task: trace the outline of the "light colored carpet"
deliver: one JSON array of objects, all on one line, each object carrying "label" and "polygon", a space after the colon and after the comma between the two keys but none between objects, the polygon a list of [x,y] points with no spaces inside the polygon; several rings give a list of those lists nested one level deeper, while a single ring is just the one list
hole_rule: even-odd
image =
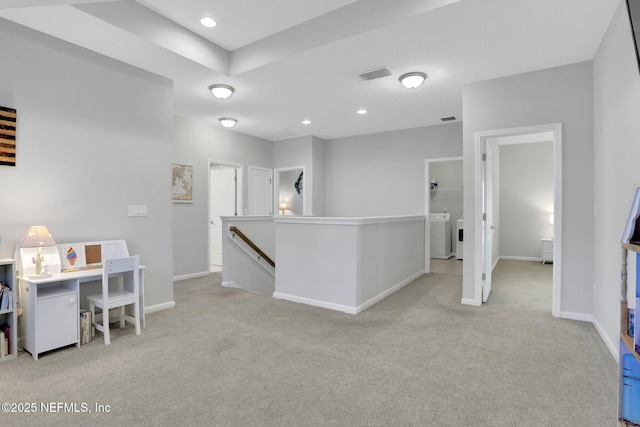
[{"label": "light colored carpet", "polygon": [[[175,283],[176,308],[147,315],[147,327],[139,337],[131,329],[115,330],[111,346],[104,346],[101,337],[78,349],[73,347],[42,356],[36,363],[25,352],[16,360],[0,365],[3,401],[37,404],[37,413],[14,414],[0,413],[0,425],[19,426],[53,425],[228,426],[542,426],[599,427],[616,424],[617,365],[591,324],[551,317],[550,265],[501,260],[496,271],[490,302],[481,307],[461,306],[461,260],[434,262],[433,273],[424,276],[359,315],[350,315],[274,299],[267,296],[220,287],[221,273]],[[44,402],[86,403],[91,413],[43,413],[39,405]],[[110,405],[110,413],[95,413],[95,404]]]}]

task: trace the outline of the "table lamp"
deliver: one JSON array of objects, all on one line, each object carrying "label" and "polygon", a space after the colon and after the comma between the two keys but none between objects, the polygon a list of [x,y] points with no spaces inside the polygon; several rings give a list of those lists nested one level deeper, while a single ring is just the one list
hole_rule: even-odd
[{"label": "table lamp", "polygon": [[43,252],[45,247],[55,246],[56,243],[45,226],[30,226],[19,245],[18,246],[22,248],[37,248],[37,254],[32,258],[32,262],[36,267],[34,277],[48,277],[52,275],[47,272],[47,268],[45,265],[43,270],[43,263],[44,259]]}]

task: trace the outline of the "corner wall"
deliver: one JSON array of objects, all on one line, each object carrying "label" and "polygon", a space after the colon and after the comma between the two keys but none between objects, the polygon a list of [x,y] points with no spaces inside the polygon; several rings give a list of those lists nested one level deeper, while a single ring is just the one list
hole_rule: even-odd
[{"label": "corner wall", "polygon": [[[140,254],[142,264],[147,265],[145,305],[155,309],[173,306],[170,170],[172,149],[171,132],[173,89],[170,81],[85,50],[10,22],[0,19],[0,38],[2,42],[2,65],[0,69],[0,105],[17,108],[17,159],[15,167],[0,166],[2,193],[0,200],[0,257],[13,257],[15,248],[30,225],[46,225],[58,243],[114,239],[125,239],[131,254]],[[128,204],[145,204],[148,208],[148,217],[127,217]]]},{"label": "corner wall", "polygon": [[243,205],[245,212],[248,207],[248,165],[271,169],[273,156],[273,143],[254,137],[179,117],[173,117],[174,154],[172,162],[193,165],[193,203],[177,203],[170,206],[173,213],[173,277],[184,278],[209,273],[209,241],[208,214],[209,160],[235,163],[243,165]]},{"label": "corner wall", "polygon": [[620,293],[621,249],[620,243],[628,213],[630,209],[635,187],[640,185],[640,121],[638,117],[640,110],[640,75],[636,61],[630,26],[625,3],[621,1],[594,59],[594,128],[595,150],[594,154],[595,200],[593,278],[595,294],[593,306],[594,323],[615,356],[618,352]]},{"label": "corner wall", "polygon": [[[465,241],[473,241],[480,238],[480,230],[476,230],[475,221],[477,207],[475,203],[475,132],[556,123],[563,123],[563,178],[562,197],[563,226],[561,312],[568,317],[582,317],[591,315],[593,298],[592,271],[584,266],[593,259],[593,85],[592,61],[559,67],[471,84],[463,88],[464,177],[465,193],[464,199]],[[465,262],[463,273],[463,299],[476,300],[475,283],[481,272],[475,271],[475,262]],[[465,260],[472,260],[476,257],[474,245],[465,245]]]}]

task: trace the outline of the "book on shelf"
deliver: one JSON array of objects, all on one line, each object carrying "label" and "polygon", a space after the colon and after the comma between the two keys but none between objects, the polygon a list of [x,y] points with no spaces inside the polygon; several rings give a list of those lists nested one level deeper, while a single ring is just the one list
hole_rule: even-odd
[{"label": "book on shelf", "polygon": [[4,311],[13,308],[13,294],[12,289],[5,285],[0,288],[0,311]]},{"label": "book on shelf", "polygon": [[0,330],[4,333],[7,344],[6,355],[11,354],[12,345],[12,333],[11,328],[7,323],[0,325]]}]

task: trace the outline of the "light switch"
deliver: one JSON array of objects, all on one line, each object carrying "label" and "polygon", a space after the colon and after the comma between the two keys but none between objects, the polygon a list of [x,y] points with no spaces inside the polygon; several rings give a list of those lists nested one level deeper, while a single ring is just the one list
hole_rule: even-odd
[{"label": "light switch", "polygon": [[128,205],[128,216],[131,217],[146,217],[147,215],[147,205]]}]

